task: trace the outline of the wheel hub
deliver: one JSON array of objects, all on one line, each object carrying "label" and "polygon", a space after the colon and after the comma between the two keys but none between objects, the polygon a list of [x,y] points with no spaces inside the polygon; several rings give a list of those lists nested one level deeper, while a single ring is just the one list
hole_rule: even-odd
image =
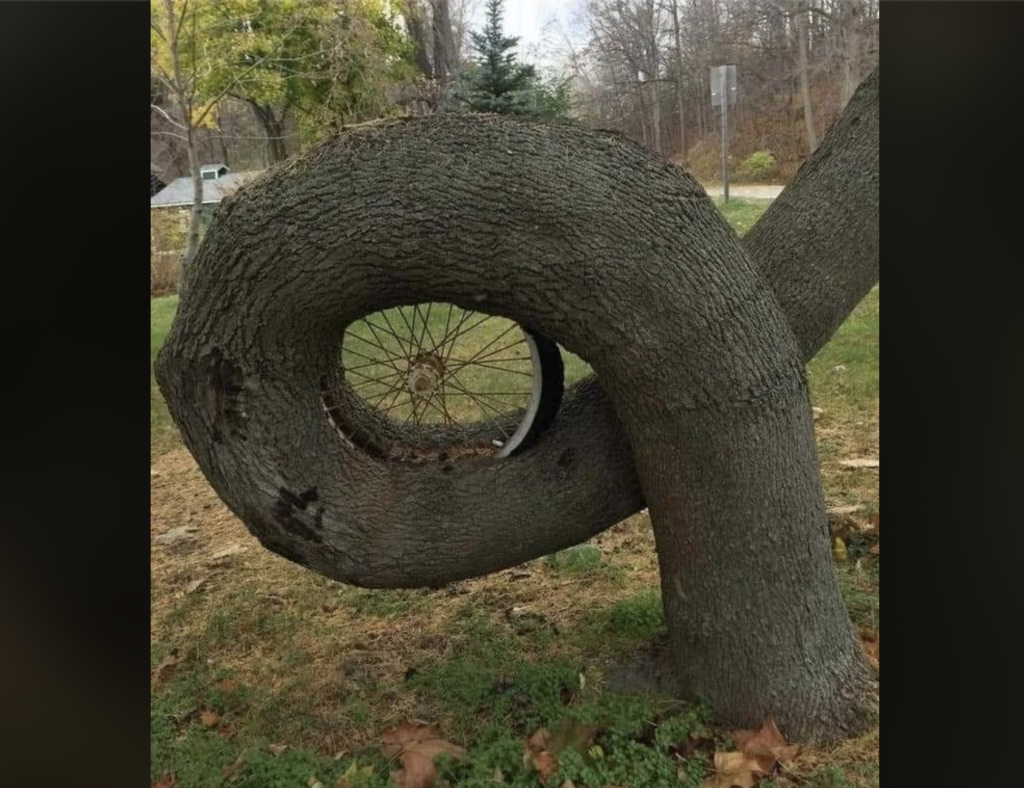
[{"label": "wheel hub", "polygon": [[443,382],[445,368],[443,359],[434,352],[424,352],[419,354],[410,361],[406,379],[408,389],[413,396],[421,398],[426,398],[432,395]]}]

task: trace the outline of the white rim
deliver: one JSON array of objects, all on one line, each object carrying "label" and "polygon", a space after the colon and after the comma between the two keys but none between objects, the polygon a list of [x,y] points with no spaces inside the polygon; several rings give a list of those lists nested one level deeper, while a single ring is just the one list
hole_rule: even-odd
[{"label": "white rim", "polygon": [[507,457],[521,444],[531,429],[539,408],[543,385],[543,376],[539,351],[533,337],[520,326],[529,349],[533,368],[533,385],[531,399],[523,418],[518,428],[495,456],[499,458]]}]

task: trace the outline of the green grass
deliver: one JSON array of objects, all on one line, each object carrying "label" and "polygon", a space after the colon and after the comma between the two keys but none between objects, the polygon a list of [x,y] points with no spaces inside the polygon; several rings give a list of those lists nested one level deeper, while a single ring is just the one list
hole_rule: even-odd
[{"label": "green grass", "polygon": [[714,197],[714,201],[717,207],[733,228],[740,236],[745,235],[771,203],[771,200],[753,199],[742,199],[732,198],[726,204],[721,197]]},{"label": "green grass", "polygon": [[165,402],[157,386],[153,371],[153,363],[168,334],[178,303],[178,295],[151,298],[151,453],[155,455],[176,447],[180,442],[180,437],[171,419]]}]

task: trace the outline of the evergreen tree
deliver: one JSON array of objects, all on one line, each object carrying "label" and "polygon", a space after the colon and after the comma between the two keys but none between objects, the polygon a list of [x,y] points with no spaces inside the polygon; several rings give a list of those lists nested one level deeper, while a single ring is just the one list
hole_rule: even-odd
[{"label": "evergreen tree", "polygon": [[476,52],[475,67],[470,75],[465,101],[471,111],[480,112],[531,114],[535,113],[531,93],[536,75],[533,65],[519,64],[514,50],[520,40],[516,37],[506,37],[503,32],[502,17],[502,0],[487,0],[487,20],[482,32],[471,31],[473,47]]}]

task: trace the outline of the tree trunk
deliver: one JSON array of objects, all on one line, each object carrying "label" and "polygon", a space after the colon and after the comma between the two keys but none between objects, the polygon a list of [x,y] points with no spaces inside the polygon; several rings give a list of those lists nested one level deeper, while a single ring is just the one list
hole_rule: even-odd
[{"label": "tree trunk", "polygon": [[651,112],[651,117],[653,144],[653,150],[660,154],[662,153],[661,136],[661,105],[659,93],[659,83],[656,78],[651,84],[652,99],[651,100],[652,107]]},{"label": "tree trunk", "polygon": [[201,175],[198,148],[193,127],[189,127],[186,132],[189,163],[193,188],[193,199],[190,211],[189,229],[186,238],[186,244],[181,263],[181,270],[178,282],[178,292],[182,294],[186,277],[186,273],[190,268],[199,246],[199,240],[203,199],[203,184]]},{"label": "tree trunk", "polygon": [[645,147],[650,147],[647,129],[647,119],[645,95],[645,83],[641,82],[638,88],[639,110],[639,118],[642,142]]},{"label": "tree trunk", "polygon": [[803,112],[808,142],[809,153],[813,154],[818,146],[817,134],[815,129],[809,84],[807,46],[807,21],[808,13],[805,0],[797,0],[796,14],[798,46],[798,67],[800,88],[803,107]]},{"label": "tree trunk", "polygon": [[284,161],[287,157],[284,135],[284,118],[276,116],[272,107],[268,105],[262,105],[252,99],[246,100],[252,109],[254,116],[263,128],[267,144],[268,166]]},{"label": "tree trunk", "polygon": [[430,0],[432,11],[432,28],[434,75],[443,85],[447,83],[454,66],[454,52],[455,48],[449,10],[449,0]]},{"label": "tree trunk", "polygon": [[687,163],[688,159],[686,137],[685,107],[683,77],[683,64],[681,38],[678,11],[678,0],[672,0],[673,27],[675,47],[676,73],[675,89],[677,102],[677,109],[679,121],[680,160],[684,167]]},{"label": "tree trunk", "polygon": [[[624,431],[605,392],[596,378],[588,378],[568,392],[556,422],[528,456],[503,463],[501,475],[484,474],[452,499],[446,533],[463,533],[459,551],[451,551],[442,542],[423,541],[414,524],[383,518],[378,532],[382,542],[419,543],[423,562],[411,561],[390,574],[356,563],[329,566],[329,575],[345,582],[376,587],[405,587],[440,584],[509,567],[583,541],[645,507]],[[864,84],[818,150],[743,240],[770,284],[802,349],[804,362],[810,359],[878,277],[878,241],[869,237],[878,220],[878,71]],[[410,511],[428,511],[445,500],[432,498],[424,487],[397,482],[396,491],[409,498]],[[499,538],[474,524],[478,514],[488,521],[504,516],[507,527]],[[231,213],[235,197],[223,202],[208,243],[220,236],[219,224]],[[490,485],[500,509],[476,500],[474,488]],[[537,497],[549,503],[543,507],[521,494],[521,489],[535,489]],[[558,463],[562,456],[587,457],[586,463]],[[178,323],[186,323],[190,300],[183,300]],[[231,251],[226,246],[203,254],[208,260]],[[533,471],[537,468],[553,469],[538,481]],[[179,354],[168,341],[169,359]],[[525,477],[516,471],[529,467]],[[177,363],[190,363],[185,355]]]},{"label": "tree trunk", "polygon": [[851,98],[860,82],[860,68],[862,41],[861,27],[862,13],[858,0],[842,0],[839,11],[841,20],[840,24],[843,41],[841,99],[840,109],[844,107]]},{"label": "tree trunk", "polygon": [[769,281],[800,342],[802,358],[812,359],[879,278],[879,72],[877,68],[862,83],[813,156],[803,166],[745,237],[743,242]]},{"label": "tree trunk", "polygon": [[[501,118],[446,116],[370,126],[347,133],[225,201],[188,276],[188,291],[157,364],[157,378],[186,445],[217,492],[267,548],[337,580],[374,587],[429,586],[505,568],[583,540],[648,503],[655,526],[667,619],[681,688],[709,699],[724,722],[750,726],[772,712],[787,738],[828,739],[857,730],[873,711],[873,677],[861,660],[832,571],[803,362],[868,279],[877,279],[877,241],[844,250],[877,226],[877,74],[860,91],[810,161],[742,245],[691,176],[617,135]],[[394,304],[441,300],[511,316],[589,360],[599,375],[571,391],[551,431],[529,450],[508,460],[409,465],[379,461],[341,441],[322,413],[321,391],[351,403],[334,362],[343,330],[352,319]],[[831,213],[822,226],[800,220],[802,210]]]}]

